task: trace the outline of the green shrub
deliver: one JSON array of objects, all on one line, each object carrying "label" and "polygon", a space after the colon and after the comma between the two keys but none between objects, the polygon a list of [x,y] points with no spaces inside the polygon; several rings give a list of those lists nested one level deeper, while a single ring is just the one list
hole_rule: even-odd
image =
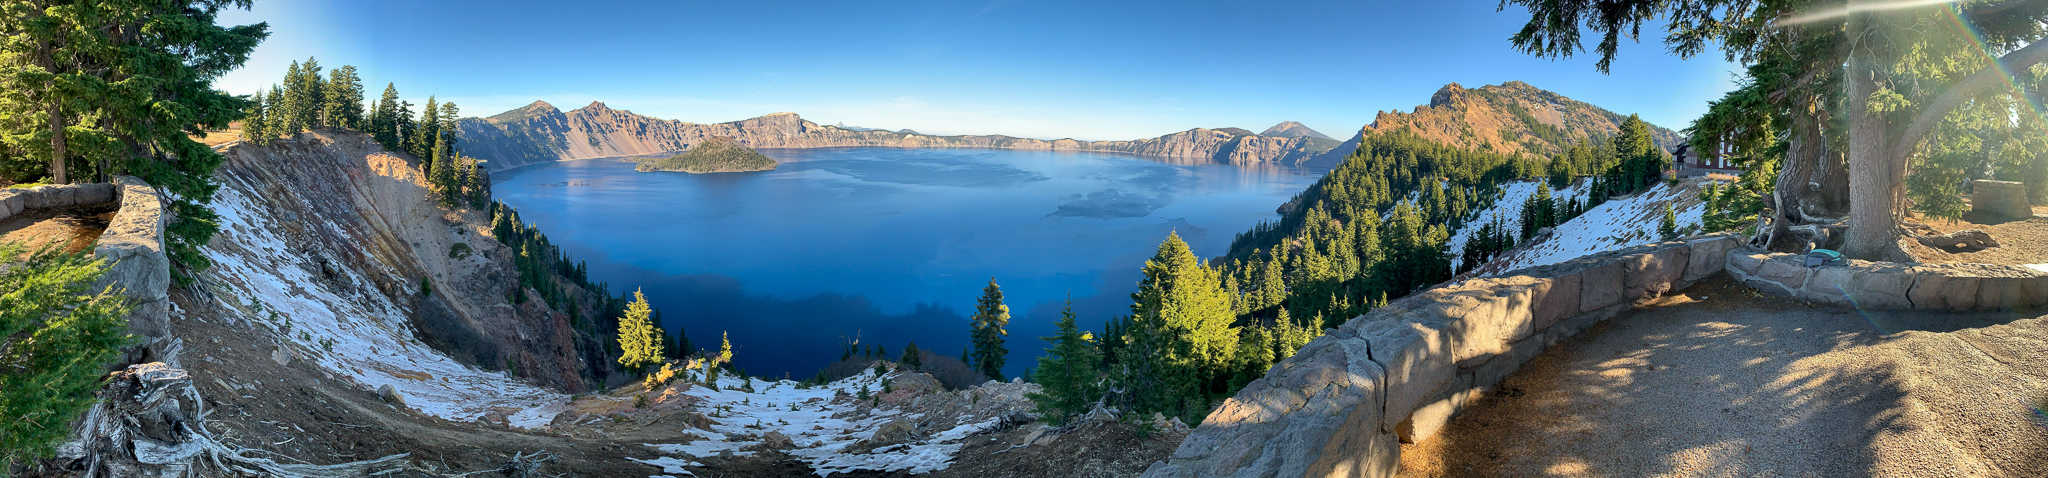
[{"label": "green shrub", "polygon": [[[105,368],[128,342],[125,297],[110,288],[95,290],[94,285],[106,271],[106,263],[83,253],[64,254],[45,251],[28,256],[27,260],[0,273],[0,417],[8,417],[0,422],[0,471],[14,463],[50,456],[58,443],[69,436],[69,423],[93,404]],[[25,249],[18,244],[0,244],[0,258],[22,258]]]},{"label": "green shrub", "polygon": [[448,252],[448,257],[452,259],[461,259],[466,257],[473,252],[472,248],[466,243],[460,242],[450,245]]}]

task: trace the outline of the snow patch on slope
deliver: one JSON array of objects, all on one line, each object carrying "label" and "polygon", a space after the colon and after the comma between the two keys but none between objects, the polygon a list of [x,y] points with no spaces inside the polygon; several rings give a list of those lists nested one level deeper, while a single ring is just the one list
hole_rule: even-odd
[{"label": "snow patch on slope", "polygon": [[1520,246],[1481,269],[1489,276],[1530,267],[1556,264],[1592,254],[1653,243],[1661,240],[1658,230],[1666,203],[1674,207],[1678,226],[1681,230],[1702,225],[1706,206],[1697,193],[1703,183],[1696,181],[1686,181],[1675,187],[1663,182],[1632,196],[1612,199],[1555,228],[1552,234]]},{"label": "snow patch on slope", "polygon": [[[1446,250],[1450,257],[1453,270],[1462,267],[1464,247],[1482,227],[1497,220],[1512,234],[1519,234],[1522,221],[1521,215],[1523,204],[1538,191],[1541,181],[1517,181],[1502,185],[1502,195],[1492,205],[1473,214],[1448,240]],[[1572,197],[1582,196],[1580,183],[1552,192],[1553,202]]]},{"label": "snow patch on slope", "polygon": [[[272,332],[284,347],[373,391],[390,384],[402,397],[408,407],[429,415],[455,421],[472,421],[491,411],[505,412],[512,427],[533,428],[546,425],[567,406],[568,397],[498,372],[480,370],[458,362],[414,338],[407,313],[383,294],[354,289],[335,289],[314,275],[319,266],[306,263],[306,253],[291,250],[280,233],[305,229],[295,222],[332,220],[320,217],[276,217],[278,208],[259,207],[251,194],[264,186],[228,176],[214,201],[214,209],[220,216],[220,232],[203,251],[214,266],[204,272],[222,304],[239,314],[238,320]],[[368,284],[365,274],[396,274],[392,271],[357,271],[337,262],[332,266],[341,284]],[[349,229],[331,225],[327,229],[347,234]]]},{"label": "snow patch on slope", "polygon": [[[874,407],[863,414],[855,402],[834,397],[880,393],[883,376],[866,369],[861,374],[807,389],[790,380],[771,381],[720,376],[716,391],[706,387],[690,387],[682,393],[701,399],[695,406],[706,413],[712,424],[709,431],[692,430],[704,438],[681,444],[646,444],[663,456],[632,460],[663,468],[663,474],[691,475],[683,466],[703,466],[697,459],[729,453],[739,457],[754,453],[741,449],[758,443],[764,434],[775,431],[789,438],[796,447],[786,451],[809,465],[820,476],[859,471],[920,474],[946,469],[967,436],[997,427],[998,419],[962,423],[926,438],[878,448],[866,453],[854,453],[848,448],[872,435],[881,425],[898,420],[921,420],[924,415]],[[700,371],[688,371],[685,380],[703,381]],[[755,392],[743,391],[750,384]]]}]

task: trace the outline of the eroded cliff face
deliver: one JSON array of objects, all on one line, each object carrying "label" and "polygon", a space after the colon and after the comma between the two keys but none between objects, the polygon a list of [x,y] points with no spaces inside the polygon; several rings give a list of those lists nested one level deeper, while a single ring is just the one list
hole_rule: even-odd
[{"label": "eroded cliff face", "polygon": [[550,161],[647,155],[678,152],[714,137],[729,137],[750,148],[891,147],[916,148],[974,148],[1109,152],[1131,154],[1185,164],[1229,163],[1295,165],[1328,149],[1330,143],[1300,136],[1265,136],[1234,128],[1214,129],[1197,128],[1153,138],[1123,141],[1046,140],[994,135],[933,136],[906,131],[861,130],[816,124],[791,113],[777,113],[734,122],[703,124],[658,119],[610,108],[599,101],[565,113],[543,101],[487,118],[460,119],[463,153],[488,160],[487,167],[497,170]]},{"label": "eroded cliff face", "polygon": [[[431,196],[417,159],[386,151],[365,134],[322,130],[262,144],[236,143],[222,148],[227,160],[217,173],[223,186],[215,201],[224,229],[205,251],[217,265],[203,272],[205,282],[222,285],[212,292],[225,300],[200,302],[222,309],[207,312],[265,322],[283,331],[287,340],[304,339],[305,354],[334,359],[337,366],[366,371],[358,381],[371,386],[386,381],[447,381],[432,369],[447,369],[449,374],[501,373],[571,393],[593,389],[612,373],[602,351],[603,338],[577,331],[570,312],[551,309],[528,289],[519,286],[513,251],[489,236],[489,217],[482,211],[444,209]],[[594,291],[573,289],[571,304],[603,304]],[[334,352],[338,343],[346,350],[362,341],[367,357]],[[602,313],[587,305],[574,316],[596,318]],[[415,357],[400,361],[382,360],[393,354]],[[411,351],[422,342],[434,351]],[[513,303],[514,294],[526,295],[526,300]],[[447,357],[463,364],[439,363]]]},{"label": "eroded cliff face", "polygon": [[[1571,145],[1590,140],[1603,140],[1616,134],[1627,116],[1518,81],[1467,89],[1457,83],[1447,84],[1431,96],[1430,104],[1418,106],[1411,112],[1380,111],[1373,121],[1340,145],[1305,161],[1310,164],[1335,164],[1356,149],[1364,135],[1376,132],[1406,130],[1433,141],[1495,152],[1552,155],[1566,151]],[[1685,141],[1678,132],[1652,125],[1653,142],[1667,151]]]}]

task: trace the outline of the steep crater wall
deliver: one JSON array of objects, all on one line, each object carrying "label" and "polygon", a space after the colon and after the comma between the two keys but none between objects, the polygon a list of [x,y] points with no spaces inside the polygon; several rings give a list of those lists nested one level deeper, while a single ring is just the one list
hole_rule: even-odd
[{"label": "steep crater wall", "polygon": [[1636,300],[1657,297],[1722,272],[1730,252],[1741,245],[1734,235],[1721,235],[1638,247],[1525,270],[1509,277],[1478,279],[1413,295],[1366,314],[1311,342],[1213,411],[1167,460],[1148,469],[1146,477],[1215,476],[1392,476],[1399,463],[1399,442],[1424,440],[1508,375],[1553,344],[1632,307]]}]

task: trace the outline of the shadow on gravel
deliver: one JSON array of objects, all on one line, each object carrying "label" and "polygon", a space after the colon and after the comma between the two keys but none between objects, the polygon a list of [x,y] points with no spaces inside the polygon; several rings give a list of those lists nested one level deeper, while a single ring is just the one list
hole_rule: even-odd
[{"label": "shadow on gravel", "polygon": [[1854,350],[1892,340],[1907,330],[1945,332],[2000,324],[2031,315],[2014,313],[1948,314],[1917,312],[1869,312],[1819,307],[1767,297],[1723,279],[1713,279],[1594,327],[1536,357],[1432,439],[1403,445],[1402,476],[1760,476],[1867,476],[1879,462],[1873,442],[1883,436],[1918,433],[1903,416],[1911,411],[1895,360],[1865,357]]}]

